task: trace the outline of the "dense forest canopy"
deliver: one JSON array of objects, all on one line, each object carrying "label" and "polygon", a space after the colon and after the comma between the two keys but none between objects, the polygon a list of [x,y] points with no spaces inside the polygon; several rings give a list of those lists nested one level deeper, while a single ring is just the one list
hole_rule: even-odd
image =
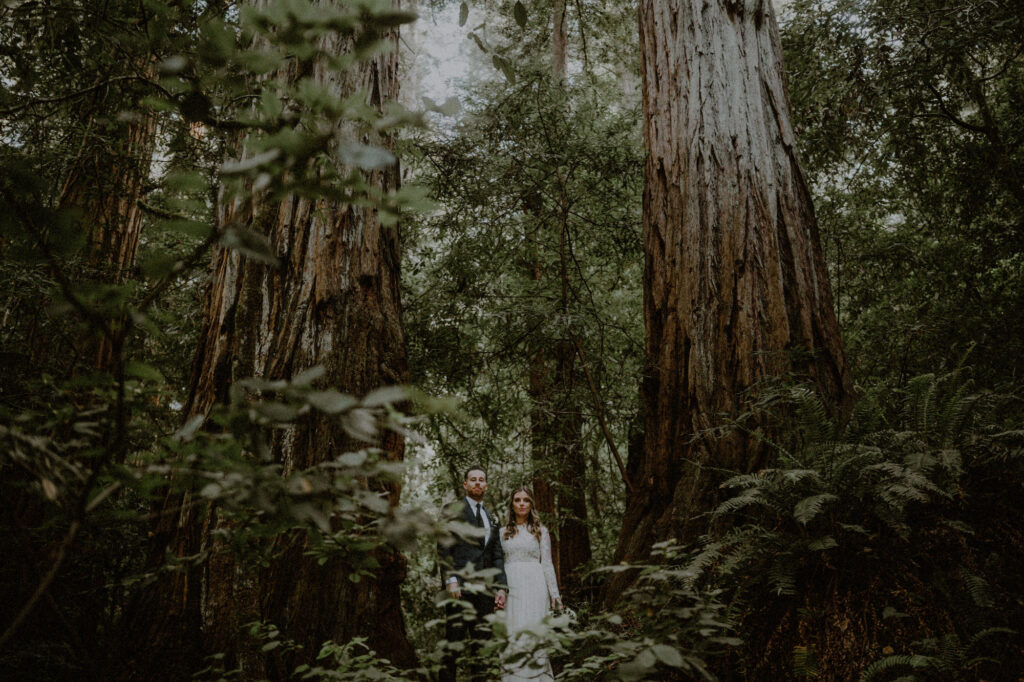
[{"label": "dense forest canopy", "polygon": [[[446,652],[463,653],[497,680],[510,662],[549,652],[554,679],[848,680],[1017,680],[1024,665],[1022,357],[1024,350],[1024,15],[1012,0],[790,0],[784,3],[678,0],[510,0],[401,6],[382,0],[10,0],[0,3],[0,390],[0,672],[8,679],[443,679]],[[487,512],[506,524],[512,491],[526,485],[552,539],[552,563],[567,608],[534,625],[528,650],[514,649],[500,613],[475,651],[448,640],[438,554],[468,531],[445,515],[471,466],[487,471]],[[470,68],[441,98],[425,96],[423,59],[444,63],[458,50]],[[460,45],[437,43],[438,25]]]}]

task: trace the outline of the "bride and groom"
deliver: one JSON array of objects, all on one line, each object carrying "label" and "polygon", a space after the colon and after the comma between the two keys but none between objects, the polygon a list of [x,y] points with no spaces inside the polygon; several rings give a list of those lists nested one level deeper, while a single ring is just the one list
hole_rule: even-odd
[{"label": "bride and groom", "polygon": [[[466,496],[449,508],[457,519],[483,530],[472,537],[456,537],[453,543],[438,547],[445,587],[453,598],[467,600],[474,607],[468,618],[456,604],[448,604],[446,616],[446,639],[450,642],[465,642],[468,651],[474,651],[486,635],[484,616],[504,609],[510,640],[515,640],[516,634],[540,622],[552,609],[560,610],[562,606],[551,556],[550,537],[533,506],[532,494],[524,487],[514,491],[509,502],[508,519],[504,526],[482,505],[487,486],[487,474],[481,467],[475,466],[466,471],[463,483]],[[503,665],[503,682],[543,682],[552,680],[551,666],[542,650],[521,655]],[[471,564],[477,570],[492,569],[497,572],[493,581],[498,587],[496,593],[463,591],[464,582],[460,572]],[[449,651],[441,671],[441,680],[454,682],[456,676],[455,655]],[[474,679],[484,679],[484,672],[477,666],[469,672]]]}]

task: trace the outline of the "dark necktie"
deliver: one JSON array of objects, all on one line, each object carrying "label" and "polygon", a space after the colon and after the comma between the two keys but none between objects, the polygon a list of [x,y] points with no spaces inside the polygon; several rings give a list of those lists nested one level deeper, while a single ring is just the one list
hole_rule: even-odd
[{"label": "dark necktie", "polygon": [[475,517],[477,526],[483,528],[484,526],[481,511],[481,504],[477,503],[476,506],[476,512]]}]

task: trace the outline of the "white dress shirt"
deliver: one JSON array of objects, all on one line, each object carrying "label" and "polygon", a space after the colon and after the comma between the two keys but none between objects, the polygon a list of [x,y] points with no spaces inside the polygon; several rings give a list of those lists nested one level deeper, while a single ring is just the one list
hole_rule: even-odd
[{"label": "white dress shirt", "polygon": [[480,505],[481,516],[483,523],[485,543],[488,539],[489,541],[491,525],[490,520],[485,508],[483,507],[482,502],[478,503],[471,498],[467,496],[463,499],[465,499],[474,517],[475,517],[478,504]]}]

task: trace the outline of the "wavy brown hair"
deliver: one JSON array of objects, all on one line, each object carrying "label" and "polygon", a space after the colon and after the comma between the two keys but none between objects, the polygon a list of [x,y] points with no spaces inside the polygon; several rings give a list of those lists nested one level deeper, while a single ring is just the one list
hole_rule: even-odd
[{"label": "wavy brown hair", "polygon": [[534,502],[534,497],[532,493],[528,488],[522,486],[512,491],[508,504],[508,521],[504,529],[503,535],[506,541],[516,535],[517,531],[516,516],[514,506],[514,499],[517,493],[524,492],[528,496],[530,503],[530,511],[528,515],[526,524],[529,531],[540,541],[541,535],[542,524]]}]

